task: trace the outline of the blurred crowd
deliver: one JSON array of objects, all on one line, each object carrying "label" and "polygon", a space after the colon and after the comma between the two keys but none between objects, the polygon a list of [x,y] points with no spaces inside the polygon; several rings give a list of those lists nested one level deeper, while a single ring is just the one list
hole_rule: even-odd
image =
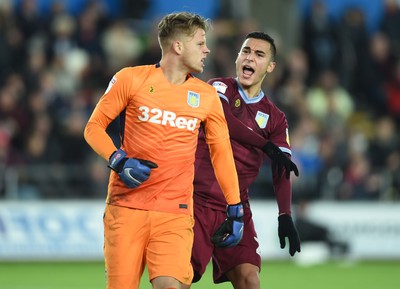
[{"label": "blurred crowd", "polygon": [[[48,13],[40,13],[34,0],[21,0],[17,6],[11,5],[12,1],[0,1],[0,199],[105,198],[109,172],[105,162],[92,151],[83,138],[83,129],[94,107],[114,73],[125,66],[156,63],[161,57],[153,21],[147,21],[141,18],[147,6],[139,4],[132,15],[109,16],[101,1],[87,1],[87,5],[74,15],[60,2],[54,1]],[[293,177],[294,201],[309,200],[400,200],[400,8],[397,0],[385,0],[384,11],[377,30],[372,32],[366,28],[364,12],[356,7],[348,8],[339,20],[331,18],[323,1],[313,1],[309,13],[300,18],[298,45],[287,53],[279,53],[281,43],[286,41],[276,35],[278,50],[277,68],[267,79],[263,88],[268,95],[287,115],[293,158],[300,170],[300,178]],[[197,76],[204,80],[218,76],[235,76],[234,62],[244,35],[253,30],[263,30],[255,20],[233,21],[225,11],[213,20],[214,28],[208,41],[212,52],[207,60],[205,73]],[[272,198],[270,169],[267,161],[250,193],[255,198]],[[118,127],[113,122],[108,130],[118,145]]]}]

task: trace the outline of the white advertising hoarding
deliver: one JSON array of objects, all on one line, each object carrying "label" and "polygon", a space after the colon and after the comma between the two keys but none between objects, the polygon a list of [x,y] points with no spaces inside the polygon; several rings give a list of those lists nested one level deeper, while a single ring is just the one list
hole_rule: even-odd
[{"label": "white advertising hoarding", "polygon": [[[316,202],[308,204],[307,215],[309,220],[319,225],[326,227],[335,239],[347,242],[349,251],[347,257],[354,259],[400,259],[400,204],[396,203],[370,202]],[[258,233],[258,237],[260,244],[261,254],[264,259],[271,259],[288,257],[287,248],[281,251],[277,234],[278,223],[277,218],[277,205],[272,202],[258,202],[252,202],[252,208],[254,215],[254,219]]]},{"label": "white advertising hoarding", "polygon": [[20,259],[27,260],[32,259],[51,260],[58,259],[63,260],[70,259],[74,260],[79,259],[98,259],[102,258],[103,237],[103,226],[102,219],[104,207],[104,202],[89,202],[81,201],[77,202],[65,201],[58,201],[56,202],[4,202],[0,203],[0,260],[10,260]]},{"label": "white advertising hoarding", "polygon": [[[103,219],[104,201],[68,201],[28,202],[6,201],[0,203],[0,261],[9,260],[103,260]],[[400,259],[400,204],[390,203],[359,203],[317,202],[309,205],[308,215],[311,220],[327,227],[337,239],[345,241],[349,244],[349,257],[356,259]],[[276,259],[289,258],[287,246],[283,251],[280,247],[277,232],[278,227],[277,216],[277,206],[275,202],[253,201],[251,205],[258,234],[262,259]]]}]

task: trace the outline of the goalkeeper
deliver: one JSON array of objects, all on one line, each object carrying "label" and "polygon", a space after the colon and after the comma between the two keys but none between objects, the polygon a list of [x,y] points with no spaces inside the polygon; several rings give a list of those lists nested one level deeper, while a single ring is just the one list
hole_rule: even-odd
[{"label": "goalkeeper", "polygon": [[237,245],[225,237],[235,225],[231,215],[238,217],[234,209],[228,206],[228,217],[223,226],[219,226],[226,217],[225,200],[215,176],[204,136],[204,131],[200,132],[195,164],[194,195],[195,237],[191,260],[194,271],[193,283],[199,281],[212,257],[214,284],[230,281],[235,289],[260,289],[259,273],[261,266],[261,261],[255,228],[253,223],[248,191],[250,186],[255,179],[266,156],[271,159],[274,189],[278,205],[278,234],[281,249],[287,248],[291,256],[300,251],[300,241],[291,217],[291,196],[292,192],[290,176],[291,171],[299,175],[297,167],[290,159],[291,151],[288,133],[288,126],[285,114],[272,103],[260,88],[264,78],[274,70],[276,49],[273,38],[263,32],[254,32],[247,35],[236,60],[236,78],[218,78],[209,80],[219,94],[228,125],[239,181],[242,202],[244,209],[244,236]]},{"label": "goalkeeper", "polygon": [[[104,249],[107,289],[138,289],[143,272],[146,267],[153,289],[180,289],[182,284],[190,284],[193,274],[190,260],[193,241],[193,183],[195,154],[200,123],[204,124],[206,131],[205,139],[209,145],[215,171],[229,207],[228,213],[231,226],[222,225],[230,230],[226,239],[229,243],[236,243],[241,239],[243,209],[240,203],[239,186],[227,125],[218,95],[214,88],[191,74],[203,72],[204,62],[210,51],[206,44],[206,34],[211,23],[199,15],[186,12],[165,15],[158,24],[158,38],[161,49],[161,61],[155,64],[123,68],[115,74],[104,94],[97,104],[85,128],[84,137],[93,150],[109,162],[110,176],[104,216]],[[121,147],[116,147],[107,132],[108,125],[119,116]]]}]

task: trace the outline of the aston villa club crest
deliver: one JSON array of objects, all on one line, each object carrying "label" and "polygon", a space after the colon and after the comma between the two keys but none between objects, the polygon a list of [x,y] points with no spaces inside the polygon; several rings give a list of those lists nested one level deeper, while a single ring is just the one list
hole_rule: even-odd
[{"label": "aston villa club crest", "polygon": [[268,114],[258,111],[256,115],[255,119],[258,125],[261,129],[264,129],[266,126],[268,122],[269,116]]},{"label": "aston villa club crest", "polygon": [[188,91],[188,95],[187,102],[189,105],[189,106],[194,107],[194,108],[199,107],[200,99],[200,94],[190,91]]}]

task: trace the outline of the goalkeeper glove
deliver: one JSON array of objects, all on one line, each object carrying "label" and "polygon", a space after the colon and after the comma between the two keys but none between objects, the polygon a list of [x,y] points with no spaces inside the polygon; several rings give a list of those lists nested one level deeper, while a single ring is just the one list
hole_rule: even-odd
[{"label": "goalkeeper glove", "polygon": [[227,218],[217,230],[211,238],[213,244],[218,247],[232,247],[238,244],[241,240],[243,236],[243,231],[244,227],[243,218],[244,213],[243,210],[243,205],[240,203],[235,205],[228,205],[226,213],[227,214]]},{"label": "goalkeeper glove", "polygon": [[111,155],[108,167],[117,172],[121,179],[125,184],[129,188],[136,188],[141,185],[141,183],[147,180],[150,175],[151,169],[159,167],[156,164],[148,160],[145,160],[133,158],[127,158],[126,154],[123,150],[119,149]]},{"label": "goalkeeper glove", "polygon": [[281,249],[285,248],[286,243],[285,242],[285,238],[288,237],[289,243],[289,252],[291,256],[295,255],[296,251],[299,252],[301,251],[300,246],[300,241],[297,230],[296,229],[292,220],[291,216],[286,214],[283,214],[278,217],[278,234],[280,242],[280,245]]},{"label": "goalkeeper glove", "polygon": [[278,170],[278,175],[281,176],[284,167],[286,171],[286,178],[289,179],[290,177],[290,172],[293,171],[297,177],[298,175],[299,177],[299,172],[297,167],[296,164],[291,161],[290,158],[285,155],[280,149],[280,148],[273,143],[269,141],[266,144],[262,149],[264,153],[265,153],[271,158],[272,162],[272,170],[274,171]]}]

